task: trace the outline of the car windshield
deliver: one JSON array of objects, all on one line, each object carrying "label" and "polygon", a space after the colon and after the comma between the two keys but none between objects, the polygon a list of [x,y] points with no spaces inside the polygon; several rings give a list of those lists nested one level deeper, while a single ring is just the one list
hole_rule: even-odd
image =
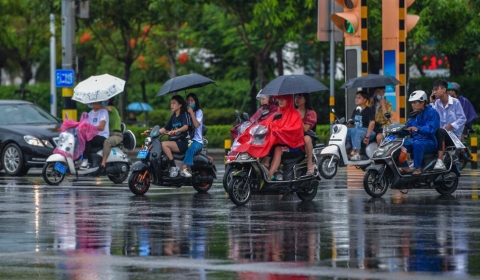
[{"label": "car windshield", "polygon": [[0,104],[0,125],[8,125],[31,124],[41,124],[60,123],[57,119],[45,111],[41,108],[33,104]]}]

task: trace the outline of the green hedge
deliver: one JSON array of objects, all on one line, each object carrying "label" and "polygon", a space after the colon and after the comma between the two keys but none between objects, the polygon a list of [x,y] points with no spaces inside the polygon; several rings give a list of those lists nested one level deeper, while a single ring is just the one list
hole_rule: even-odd
[{"label": "green hedge", "polygon": [[[211,148],[224,148],[224,143],[225,139],[230,139],[230,130],[232,127],[232,125],[207,125],[208,131],[205,137],[209,142],[208,147]],[[318,143],[328,143],[329,135],[329,125],[317,125],[316,132],[319,137]],[[128,125],[128,129],[132,131],[136,135],[137,146],[141,146],[143,143],[146,136],[140,134],[147,129],[147,127],[129,126]]]}]

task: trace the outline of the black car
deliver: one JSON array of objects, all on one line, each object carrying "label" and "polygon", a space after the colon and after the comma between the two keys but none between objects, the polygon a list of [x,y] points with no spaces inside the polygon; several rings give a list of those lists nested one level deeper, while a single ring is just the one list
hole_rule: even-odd
[{"label": "black car", "polygon": [[0,170],[4,169],[7,174],[14,176],[21,176],[27,173],[30,167],[42,167],[45,163],[46,159],[52,154],[58,140],[62,121],[53,116],[38,106],[30,102],[19,100],[0,100],[0,154],[1,158],[0,165]]}]

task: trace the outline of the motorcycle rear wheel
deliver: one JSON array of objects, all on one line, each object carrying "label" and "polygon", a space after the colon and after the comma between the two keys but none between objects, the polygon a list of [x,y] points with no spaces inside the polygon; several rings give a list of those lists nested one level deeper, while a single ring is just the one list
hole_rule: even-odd
[{"label": "motorcycle rear wheel", "polygon": [[248,178],[239,176],[236,176],[231,179],[228,187],[228,191],[229,197],[233,203],[234,203],[238,206],[240,206],[244,205],[250,200],[251,196],[251,190],[250,186],[247,182]]},{"label": "motorcycle rear wheel", "polygon": [[[150,184],[150,178],[149,174],[144,175],[147,171],[141,172],[137,171],[133,171],[130,175],[128,179],[128,183],[130,191],[135,194],[138,195],[143,195],[149,190]],[[143,175],[144,177],[143,181],[141,181]]]},{"label": "motorcycle rear wheel", "polygon": [[50,185],[59,185],[64,179],[66,175],[59,172],[54,168],[56,163],[57,162],[46,162],[44,166],[42,171],[42,175],[45,182]]},{"label": "motorcycle rear wheel", "polygon": [[[213,183],[193,183],[193,187],[197,192],[202,193],[207,193],[210,188],[211,188]],[[208,176],[208,171],[206,170],[201,170],[200,172],[200,176]]]},{"label": "motorcycle rear wheel", "polygon": [[108,178],[114,183],[116,184],[120,184],[126,180],[128,176],[130,168],[129,164],[128,166],[127,164],[127,170],[124,172],[120,174],[107,174]]},{"label": "motorcycle rear wheel", "polygon": [[[456,175],[454,180],[447,183],[448,182],[445,182],[441,185],[437,186],[436,184],[435,189],[435,190],[442,195],[448,195],[454,193],[458,186],[459,179]],[[448,175],[448,172],[447,174],[444,175]]]},{"label": "motorcycle rear wheel", "polygon": [[338,168],[338,161],[334,159],[332,163],[334,165],[333,166],[329,168],[328,165],[330,161],[333,156],[322,156],[319,161],[318,168],[320,174],[323,178],[327,179],[331,179],[336,175]]},{"label": "motorcycle rear wheel", "polygon": [[316,185],[308,190],[295,192],[297,193],[296,194],[300,200],[305,201],[312,201],[316,196],[318,189],[318,184],[314,184]]},{"label": "motorcycle rear wheel", "polygon": [[[365,191],[372,197],[376,198],[380,197],[384,195],[388,189],[389,185],[387,181],[386,180],[385,176],[381,177],[380,178],[380,174],[377,170],[373,169],[370,169],[365,173],[363,182]],[[377,180],[376,184],[374,181]]]}]

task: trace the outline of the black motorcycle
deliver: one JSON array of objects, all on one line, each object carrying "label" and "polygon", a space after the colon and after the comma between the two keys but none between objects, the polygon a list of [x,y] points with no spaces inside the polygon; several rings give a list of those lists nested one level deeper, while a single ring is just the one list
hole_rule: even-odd
[{"label": "black motorcycle", "polygon": [[[252,157],[250,154],[244,152],[238,154],[235,159],[230,163],[234,171],[228,185],[228,193],[231,201],[237,205],[243,205],[247,203],[253,194],[280,194],[295,193],[303,201],[312,201],[316,195],[320,181],[320,177],[316,168],[314,175],[306,175],[307,169],[307,160],[303,152],[293,153],[287,157],[283,156],[279,169],[275,175],[275,180],[272,180],[266,167],[261,163],[261,159]],[[252,129],[253,133],[252,138],[257,138],[252,141],[264,138],[267,128],[263,126],[258,125]],[[316,164],[316,153],[314,150],[314,164]]]},{"label": "black motorcycle", "polygon": [[[160,133],[160,126],[155,126],[151,131],[149,135],[146,139],[142,148],[138,153],[137,158],[141,160],[132,165],[132,172],[128,179],[129,188],[135,195],[144,195],[148,190],[151,183],[157,185],[179,187],[185,185],[192,185],[195,190],[199,192],[207,192],[211,187],[216,176],[216,168],[211,157],[209,157],[204,153],[205,149],[194,156],[194,164],[191,168],[192,177],[188,178],[179,175],[175,177],[169,177],[169,161],[166,155],[163,153],[160,139],[164,134]],[[177,165],[182,164],[185,155],[173,153],[174,159],[177,163]],[[207,130],[204,130],[204,136]],[[204,140],[204,145],[206,144],[206,140]]]},{"label": "black motorcycle", "polygon": [[434,189],[439,193],[443,195],[452,194],[457,188],[460,175],[460,165],[458,159],[458,151],[456,146],[448,146],[445,150],[443,160],[447,169],[443,171],[433,169],[438,156],[437,152],[424,154],[422,165],[423,172],[419,175],[405,174],[401,173],[398,168],[398,162],[401,151],[407,132],[405,125],[397,123],[393,123],[386,128],[386,137],[374,153],[372,159],[374,164],[368,167],[364,176],[363,184],[366,192],[373,197],[380,197],[384,195],[388,188],[394,189],[398,189],[402,191],[410,189]]}]

